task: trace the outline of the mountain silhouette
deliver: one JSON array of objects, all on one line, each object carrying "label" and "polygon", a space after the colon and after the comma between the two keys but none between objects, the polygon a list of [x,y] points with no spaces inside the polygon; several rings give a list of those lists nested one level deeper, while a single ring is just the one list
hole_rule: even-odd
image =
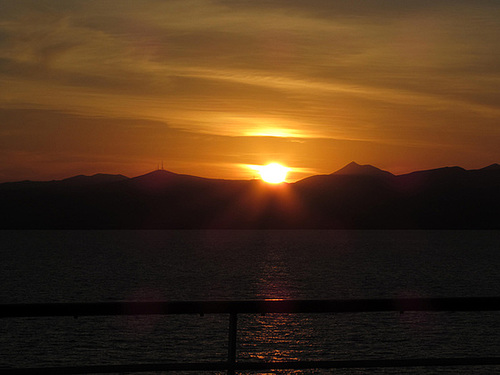
[{"label": "mountain silhouette", "polygon": [[94,174],[96,175],[89,176],[83,175],[79,175],[68,178],[61,180],[62,184],[63,183],[69,184],[77,186],[87,186],[107,183],[127,180],[128,178],[120,174],[116,175],[110,174]]},{"label": "mountain silhouette", "polygon": [[353,161],[332,174],[339,175],[362,175],[383,176],[381,175],[388,176],[393,176],[393,174],[387,171],[385,171],[370,165],[360,165]]},{"label": "mountain silhouette", "polygon": [[481,169],[481,170],[486,171],[496,171],[500,170],[500,164],[495,163],[493,164],[492,164],[488,166]]},{"label": "mountain silhouette", "polygon": [[458,167],[449,167],[419,171],[401,175],[394,175],[370,165],[360,165],[353,162],[332,174],[312,176],[296,182],[271,185],[258,180],[231,180],[211,179],[159,170],[131,178],[120,175],[97,174],[92,176],[79,175],[62,180],[40,182],[34,181],[11,182],[0,184],[0,227],[4,229],[224,229],[228,228],[263,229],[279,228],[286,229],[500,229],[500,167],[497,163],[481,169],[468,170]]}]

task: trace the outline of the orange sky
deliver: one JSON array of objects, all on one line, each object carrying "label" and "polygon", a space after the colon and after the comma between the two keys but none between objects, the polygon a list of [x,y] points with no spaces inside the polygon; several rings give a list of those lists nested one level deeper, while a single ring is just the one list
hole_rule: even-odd
[{"label": "orange sky", "polygon": [[289,182],[318,173],[331,173],[352,160],[398,173],[454,165],[477,169],[500,160],[500,22],[500,1],[433,0],[411,1],[380,0],[348,2],[342,0],[220,1],[190,0],[88,1],[0,0],[0,181],[62,178],[77,174],[118,173],[133,176],[151,171],[163,160],[166,170],[214,178],[251,179],[256,172],[246,166],[278,161],[290,167]]}]

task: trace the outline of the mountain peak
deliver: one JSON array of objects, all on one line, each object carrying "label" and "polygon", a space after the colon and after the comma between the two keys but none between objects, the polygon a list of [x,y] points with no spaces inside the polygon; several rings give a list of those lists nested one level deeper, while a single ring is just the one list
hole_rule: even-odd
[{"label": "mountain peak", "polygon": [[163,169],[158,169],[143,175],[137,176],[131,179],[133,182],[144,183],[161,183],[170,180],[180,175],[173,172],[168,171]]},{"label": "mountain peak", "polygon": [[180,174],[166,170],[162,169],[158,169],[143,175],[132,178],[130,181],[131,184],[142,189],[151,190],[160,190],[169,187],[180,186],[187,183],[189,184],[202,182],[207,180],[207,179],[200,177],[189,175],[184,174]]},{"label": "mountain peak", "polygon": [[492,164],[488,166],[481,169],[482,170],[500,170],[500,164],[496,163]]},{"label": "mountain peak", "polygon": [[162,169],[158,169],[151,172],[133,178],[163,178],[169,176],[177,175],[176,173],[172,172]]},{"label": "mountain peak", "polygon": [[120,174],[108,174],[98,173],[90,176],[82,174],[67,178],[59,181],[67,185],[95,185],[99,184],[117,182],[121,181],[128,180],[128,177]]},{"label": "mountain peak", "polygon": [[361,165],[353,161],[348,164],[342,168],[332,174],[339,175],[352,175],[385,176],[393,176],[393,174],[387,171],[382,170],[371,165]]}]

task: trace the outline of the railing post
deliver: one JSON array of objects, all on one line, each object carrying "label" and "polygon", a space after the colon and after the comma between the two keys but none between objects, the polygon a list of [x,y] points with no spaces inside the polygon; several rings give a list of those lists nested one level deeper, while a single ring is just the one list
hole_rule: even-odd
[{"label": "railing post", "polygon": [[227,375],[235,375],[236,353],[237,329],[237,312],[231,312],[229,318],[229,327],[228,350],[228,368]]}]

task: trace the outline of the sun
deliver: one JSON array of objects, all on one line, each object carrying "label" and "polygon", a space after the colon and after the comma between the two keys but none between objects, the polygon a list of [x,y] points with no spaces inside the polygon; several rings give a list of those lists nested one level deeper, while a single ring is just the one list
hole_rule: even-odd
[{"label": "sun", "polygon": [[285,181],[289,168],[277,163],[270,163],[269,165],[263,166],[259,168],[259,172],[262,180],[268,183],[275,184],[281,183]]}]

